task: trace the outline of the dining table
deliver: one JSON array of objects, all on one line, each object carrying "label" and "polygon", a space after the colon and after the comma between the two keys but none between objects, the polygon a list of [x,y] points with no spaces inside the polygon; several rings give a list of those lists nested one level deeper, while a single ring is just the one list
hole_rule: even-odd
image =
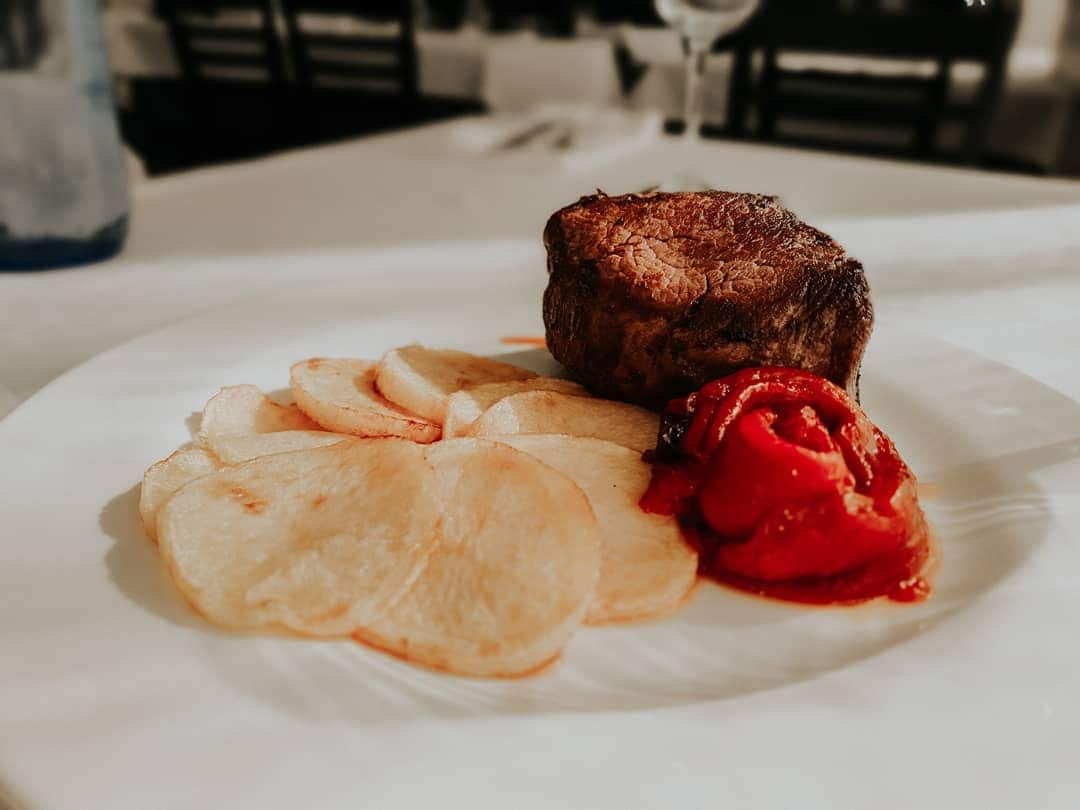
[{"label": "dining table", "polygon": [[[733,141],[709,141],[692,148],[676,137],[658,136],[632,148],[568,161],[562,153],[540,149],[465,149],[459,133],[477,119],[453,121],[133,183],[129,240],[121,255],[103,263],[45,272],[0,274],[0,387],[8,410],[75,365],[129,339],[198,312],[267,293],[312,273],[345,272],[364,257],[403,245],[527,240],[538,246],[548,214],[598,188],[611,195],[654,187],[689,162],[717,188],[776,194],[801,217],[835,235],[857,255],[868,253],[867,270],[881,310],[895,307],[919,319],[919,327],[1008,362],[1076,397],[1080,392],[1080,182],[867,158]],[[320,256],[317,271],[305,267]]]},{"label": "dining table", "polygon": [[[378,279],[373,301],[394,285],[394,272],[413,272],[423,262],[425,278],[441,277],[452,290],[454,273],[466,274],[470,250],[480,263],[498,261],[500,246],[510,246],[507,285],[471,292],[496,312],[508,289],[540,287],[546,273],[542,233],[549,214],[584,195],[653,189],[689,166],[715,188],[773,194],[806,221],[836,237],[864,266],[874,296],[875,318],[894,335],[898,328],[956,348],[959,359],[981,370],[957,390],[979,393],[984,377],[1008,366],[1009,381],[1025,380],[1069,405],[1053,412],[1078,413],[1067,400],[1080,401],[1080,182],[710,139],[696,145],[658,132],[623,149],[481,148],[463,134],[491,125],[487,118],[467,118],[132,183],[130,234],[124,250],[111,260],[69,269],[0,273],[0,429],[29,423],[36,402],[50,414],[64,413],[63,380],[56,380],[88,359],[112,369],[104,352],[152,371],[152,380],[129,379],[110,395],[122,399],[151,395],[151,388],[169,385],[170,352],[151,333],[184,323],[213,325],[215,340],[258,346],[252,313],[307,319],[305,284],[324,290],[343,280],[337,318],[352,305],[362,310],[366,278]],[[895,689],[947,695],[950,719],[936,731],[942,750],[956,750],[877,806],[933,805],[936,789],[971,807],[1071,807],[1080,706],[1063,673],[1069,667],[1075,639],[1033,632],[1021,623],[1026,592],[1006,580],[981,599],[984,637],[970,649],[933,649],[939,667],[920,671],[896,657],[879,659],[874,671]],[[1074,520],[1080,514],[1080,423],[1031,424],[1036,445],[1013,459],[1027,475],[1053,465],[1061,473],[1047,486],[1045,541],[1031,563],[1061,611],[1075,611],[1080,579]],[[78,768],[97,738],[81,739],[76,724],[64,746],[73,787],[44,779],[55,739],[37,731],[50,710],[46,702],[19,711],[28,737],[0,758],[0,808],[32,788],[35,795],[70,796],[71,806],[141,806],[121,800],[137,783],[122,761],[142,746],[134,736],[127,755],[105,757],[99,766]],[[699,748],[700,724],[694,725],[693,708],[637,710],[611,716],[629,732],[619,737],[621,747],[645,755],[644,724],[664,712],[699,731],[668,739],[670,759],[656,765],[647,787],[637,787],[627,773],[617,782],[590,784],[587,764],[564,756],[557,764],[591,786],[579,807],[659,806],[662,794],[686,782],[690,770],[707,766],[708,752]],[[852,686],[859,667],[852,664],[814,682],[817,714],[862,707],[867,717],[886,708]],[[991,707],[950,679],[962,666],[991,667],[999,637],[1012,646],[994,684],[1001,701]],[[764,756],[759,771],[739,771],[730,786],[737,806],[747,806],[774,775]],[[542,746],[549,724],[567,723],[575,735],[591,734],[585,716],[510,718]],[[537,792],[521,807],[566,806],[560,791],[571,783],[528,771]],[[846,779],[848,767],[842,755],[814,760],[827,770],[790,776],[808,785]],[[409,754],[430,761],[465,756],[446,737],[423,738]],[[973,404],[986,424],[1024,424],[1010,405],[990,397]],[[423,790],[401,757],[401,773],[386,772],[405,807]],[[227,744],[235,728],[214,726],[208,715],[205,736],[181,736],[194,749]],[[484,796],[509,795],[510,771],[495,770],[471,785],[486,785]],[[1039,744],[1017,753],[992,732],[1006,727]],[[997,793],[987,768],[1013,767],[1012,792]],[[98,699],[73,673],[63,701]],[[767,696],[782,715],[799,694],[792,686]],[[152,672],[137,683],[168,691],[169,672]],[[987,446],[1025,446],[1023,436],[982,437]],[[862,785],[870,792],[888,762],[869,765]],[[27,448],[28,474],[33,474],[32,438],[5,434]],[[189,626],[167,629],[187,640],[197,638]],[[894,739],[898,747],[917,750],[914,736]],[[923,371],[934,374],[964,374],[967,367]],[[261,335],[274,335],[276,323],[257,323]],[[98,417],[109,422],[109,403],[97,403]],[[477,755],[495,756],[501,737]],[[211,784],[184,782],[193,795]],[[446,768],[466,781],[465,765]],[[903,392],[887,390],[903,411]],[[254,783],[265,783],[265,772],[249,772]],[[310,682],[312,700],[318,703],[318,683]],[[169,705],[186,718],[187,705]]]}]

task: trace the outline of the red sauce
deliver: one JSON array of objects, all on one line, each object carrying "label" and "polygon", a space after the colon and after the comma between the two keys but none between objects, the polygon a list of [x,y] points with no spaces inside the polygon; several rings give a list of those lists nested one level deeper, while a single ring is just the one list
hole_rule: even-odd
[{"label": "red sauce", "polygon": [[646,511],[677,516],[689,541],[698,549],[702,573],[728,585],[773,598],[813,604],[852,604],[884,596],[901,603],[927,598],[931,587],[922,575],[931,560],[929,532],[917,498],[915,478],[889,440],[839,387],[813,374],[784,368],[747,369],[708,384],[688,398],[672,401],[664,414],[650,486],[640,502]]}]

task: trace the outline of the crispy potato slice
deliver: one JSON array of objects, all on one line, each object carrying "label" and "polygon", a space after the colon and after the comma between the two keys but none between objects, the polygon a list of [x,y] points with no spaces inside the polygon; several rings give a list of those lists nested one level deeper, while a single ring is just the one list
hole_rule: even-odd
[{"label": "crispy potato slice", "polygon": [[499,440],[535,457],[569,476],[586,494],[598,519],[602,538],[600,575],[584,621],[589,624],[658,618],[673,613],[682,605],[696,582],[697,553],[685,542],[675,518],[645,513],[637,505],[651,478],[651,468],[636,451],[604,440],[564,436],[522,435]]},{"label": "crispy potato slice", "polygon": [[622,402],[570,395],[551,391],[534,391],[511,395],[499,401],[485,412],[472,426],[468,435],[489,438],[520,434],[558,434],[607,440],[640,452],[655,447],[659,426],[659,417],[648,410]]},{"label": "crispy potato slice", "polygon": [[362,436],[398,436],[422,443],[434,441],[440,437],[440,426],[398,407],[379,394],[375,388],[375,364],[367,361],[350,359],[312,358],[296,364],[290,369],[290,386],[299,408],[325,429]]},{"label": "crispy potato slice", "polygon": [[275,402],[265,395],[258,387],[251,385],[236,385],[222,388],[204,407],[197,439],[200,444],[212,450],[214,439],[219,436],[245,434],[266,433],[289,430],[319,430],[318,426],[294,405],[285,406]]},{"label": "crispy potato slice", "polygon": [[318,448],[355,438],[349,435],[318,430],[286,430],[277,432],[240,435],[229,435],[216,437],[214,441],[214,452],[223,465],[235,466],[259,457],[279,453]]},{"label": "crispy potato slice", "polygon": [[534,372],[502,362],[455,350],[429,348],[415,344],[390,351],[378,363],[375,380],[376,387],[381,394],[399,406],[442,425],[446,416],[447,400],[456,391],[481,384],[529,379],[537,376]]},{"label": "crispy potato slice", "polygon": [[215,457],[204,449],[196,447],[180,448],[166,458],[153,464],[145,473],[141,487],[138,507],[142,525],[147,536],[156,542],[156,518],[161,507],[180,488],[191,481],[216,471],[222,466]]},{"label": "crispy potato slice", "polygon": [[537,390],[544,390],[575,395],[588,396],[587,390],[580,384],[561,379],[545,377],[538,377],[533,379],[504,382],[488,383],[463,389],[452,394],[448,399],[445,420],[443,426],[443,434],[448,437],[465,436],[472,425],[485,411],[501,399],[514,394]]},{"label": "crispy potato slice", "polygon": [[581,621],[597,578],[600,559],[600,543],[595,518],[584,494],[569,478],[509,446],[457,438],[429,446],[428,455],[438,476],[443,508],[439,541],[420,577],[394,606],[356,634],[357,639],[419,664],[464,675],[510,677],[536,671],[559,654]]},{"label": "crispy potato slice", "polygon": [[405,592],[423,566],[436,541],[440,502],[435,476],[421,446],[399,439],[351,440],[327,447],[265,456],[193,481],[169,499],[158,515],[159,546],[175,583],[194,608],[212,622],[228,628],[284,627],[310,636],[343,636],[370,622]]},{"label": "crispy potato slice", "polygon": [[226,466],[234,466],[261,456],[331,445],[355,437],[322,431],[285,430],[271,433],[225,435],[214,437],[214,454],[201,447],[180,448],[167,458],[152,465],[146,472],[140,492],[139,512],[144,530],[150,539],[156,541],[157,534],[156,517],[161,507],[172,494],[189,482]]}]

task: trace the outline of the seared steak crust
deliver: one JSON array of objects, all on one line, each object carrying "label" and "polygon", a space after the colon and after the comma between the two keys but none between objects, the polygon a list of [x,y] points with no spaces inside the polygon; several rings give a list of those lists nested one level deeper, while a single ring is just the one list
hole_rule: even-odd
[{"label": "seared steak crust", "polygon": [[770,196],[712,191],[585,197],[551,215],[544,232],[549,274],[543,310],[548,348],[557,360],[598,394],[656,407],[699,388],[706,382],[746,366],[777,365],[809,370],[856,393],[858,372],[873,320],[869,290],[861,264],[826,234],[806,224]]}]

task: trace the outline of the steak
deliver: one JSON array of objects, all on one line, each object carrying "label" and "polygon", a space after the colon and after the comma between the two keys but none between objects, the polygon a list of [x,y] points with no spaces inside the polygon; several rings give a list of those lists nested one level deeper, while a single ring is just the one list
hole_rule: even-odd
[{"label": "steak", "polygon": [[720,191],[587,196],[551,215],[544,232],[549,276],[543,306],[547,345],[554,357],[597,394],[659,408],[672,398],[685,396],[707,382],[747,366],[776,365],[806,370],[825,377],[857,396],[858,370],[874,321],[869,289],[861,264],[828,235],[802,222],[773,197]]}]

